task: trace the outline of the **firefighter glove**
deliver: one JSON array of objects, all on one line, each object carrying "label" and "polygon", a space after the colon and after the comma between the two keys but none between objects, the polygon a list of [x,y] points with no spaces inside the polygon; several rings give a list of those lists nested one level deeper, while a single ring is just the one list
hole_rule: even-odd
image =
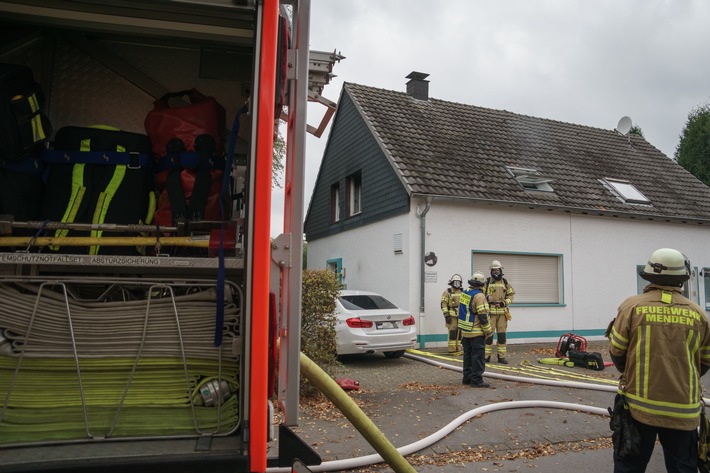
[{"label": "firefighter glove", "polygon": [[447,325],[452,323],[452,317],[447,315],[446,314],[445,319]]}]

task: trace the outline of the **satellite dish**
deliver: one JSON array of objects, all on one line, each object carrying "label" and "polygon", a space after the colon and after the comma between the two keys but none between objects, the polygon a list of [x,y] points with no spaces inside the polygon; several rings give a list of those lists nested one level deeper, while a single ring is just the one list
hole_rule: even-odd
[{"label": "satellite dish", "polygon": [[616,131],[623,135],[627,135],[633,126],[632,121],[629,116],[623,116],[619,121],[616,128]]}]

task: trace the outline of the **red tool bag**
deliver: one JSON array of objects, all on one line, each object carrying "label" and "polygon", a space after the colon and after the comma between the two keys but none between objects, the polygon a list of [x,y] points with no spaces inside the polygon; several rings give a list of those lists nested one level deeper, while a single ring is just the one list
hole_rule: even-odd
[{"label": "red tool bag", "polygon": [[[147,114],[145,121],[146,132],[151,140],[153,154],[156,161],[156,189],[159,193],[154,222],[159,225],[173,225],[180,220],[219,220],[223,217],[219,202],[225,165],[224,152],[225,109],[212,97],[205,96],[196,90],[193,89],[167,94],[154,102],[154,109]],[[184,106],[171,106],[170,99],[187,96],[190,103]]]}]

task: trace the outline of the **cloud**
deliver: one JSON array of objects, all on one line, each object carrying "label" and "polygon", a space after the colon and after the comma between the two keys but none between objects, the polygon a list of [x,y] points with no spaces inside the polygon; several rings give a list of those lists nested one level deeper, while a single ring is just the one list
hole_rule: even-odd
[{"label": "cloud", "polygon": [[[345,81],[404,92],[407,74],[413,70],[430,73],[430,96],[440,99],[613,130],[621,116],[628,115],[642,129],[647,140],[671,158],[690,110],[710,100],[710,49],[710,30],[705,23],[710,16],[710,2],[703,0],[596,0],[592,2],[561,0],[511,0],[494,2],[481,0],[313,0],[311,4],[311,50],[338,50],[347,58],[334,66],[335,80],[324,89],[324,96],[336,102]],[[308,135],[306,158],[305,207],[309,202],[329,131],[320,139]],[[281,234],[283,192],[275,192],[271,235]]]}]

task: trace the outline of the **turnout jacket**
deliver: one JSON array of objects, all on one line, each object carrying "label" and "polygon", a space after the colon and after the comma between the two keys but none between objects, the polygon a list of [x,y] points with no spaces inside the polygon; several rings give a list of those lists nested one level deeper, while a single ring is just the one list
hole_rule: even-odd
[{"label": "turnout jacket", "polygon": [[[490,315],[505,315],[505,308],[513,302],[515,291],[513,287],[509,284],[504,277],[499,280],[489,277],[486,281],[486,285],[484,291],[490,304]],[[502,302],[504,303],[503,307],[495,307],[495,302]]]},{"label": "turnout jacket", "polygon": [[455,289],[451,287],[443,292],[441,299],[441,306],[442,312],[444,316],[458,317],[459,307],[459,302],[462,292],[460,289]]},{"label": "turnout jacket", "polygon": [[701,365],[710,365],[710,327],[704,310],[681,294],[680,288],[650,284],[643,289],[645,293],[627,298],[621,305],[611,327],[609,351],[615,357],[626,358],[619,384],[619,393],[625,394],[633,418],[642,423],[653,426],[689,431],[698,427],[701,404],[702,388],[700,382]]},{"label": "turnout jacket", "polygon": [[489,307],[484,294],[480,289],[470,287],[461,294],[459,307],[458,322],[458,326],[464,338],[472,338],[486,335],[492,331],[489,319]]}]

